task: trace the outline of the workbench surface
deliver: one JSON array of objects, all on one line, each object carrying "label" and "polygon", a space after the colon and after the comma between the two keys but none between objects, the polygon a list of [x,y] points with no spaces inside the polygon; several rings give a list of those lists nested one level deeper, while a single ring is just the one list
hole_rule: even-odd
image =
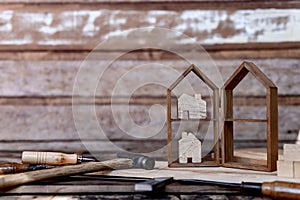
[{"label": "workbench surface", "polygon": [[262,199],[259,197],[253,197],[242,193],[238,188],[227,188],[205,185],[187,185],[183,186],[177,183],[174,183],[167,185],[164,191],[159,191],[151,193],[138,193],[134,192],[134,181],[105,181],[100,177],[99,181],[95,176],[94,178],[80,177],[73,177],[71,178],[64,178],[31,184],[29,184],[12,189],[8,191],[0,198],[9,199],[30,199],[34,198],[41,199],[200,199],[255,199]]},{"label": "workbench surface", "polygon": [[109,171],[98,173],[93,173],[86,175],[60,178],[46,181],[29,184],[14,188],[10,188],[2,193],[2,198],[15,199],[29,199],[37,197],[43,199],[47,197],[47,199],[60,199],[60,197],[64,199],[148,199],[200,199],[261,199],[261,197],[257,197],[242,193],[239,188],[228,188],[209,185],[193,185],[195,184],[183,185],[175,182],[166,186],[164,191],[158,191],[150,194],[144,193],[136,193],[134,190],[134,184],[140,180],[120,180],[121,177],[144,177],[148,178],[159,177],[174,177],[174,179],[197,179],[230,182],[239,183],[243,181],[252,182],[263,182],[279,180],[294,182],[300,182],[300,179],[296,179],[277,177],[276,172],[260,172],[249,170],[243,170],[219,167],[187,168],[167,168],[167,162],[156,162],[156,166],[154,170],[133,169]]}]

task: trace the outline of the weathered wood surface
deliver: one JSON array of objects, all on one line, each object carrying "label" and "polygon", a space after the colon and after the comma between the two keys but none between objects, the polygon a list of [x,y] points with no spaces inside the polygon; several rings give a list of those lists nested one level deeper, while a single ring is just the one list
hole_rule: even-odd
[{"label": "weathered wood surface", "polygon": [[[1,106],[0,121],[0,141],[46,140],[68,140],[79,139],[76,129],[71,106]],[[91,106],[81,106],[81,111],[78,115],[79,117],[77,122],[81,131],[86,129],[87,133],[83,135],[81,134],[82,139],[92,140],[95,139],[104,140],[108,138],[112,140],[125,140],[141,138],[146,139],[163,140],[167,138],[166,116],[158,114],[151,122],[149,115],[149,106],[131,106],[131,110],[130,114],[126,111],[126,107],[119,105],[115,105],[116,113],[115,118],[112,114],[110,106],[97,106],[97,115],[99,123],[103,131],[103,134],[99,128],[91,119],[91,113],[88,111]],[[298,118],[299,114],[299,110],[292,106],[279,106],[279,140],[296,140],[298,132],[299,124]],[[266,139],[264,122],[260,124],[254,123],[240,123],[237,127],[235,138],[238,140],[261,139],[262,140]],[[241,108],[239,116],[241,117],[245,116],[253,118],[259,118],[263,114],[262,107],[246,106]],[[141,126],[145,128],[144,132],[136,132],[135,126]],[[207,123],[203,123],[200,127],[200,131],[206,131],[207,127]],[[130,135],[126,134],[125,132],[130,133]],[[119,129],[123,127],[123,131]]]},{"label": "weathered wood surface", "polygon": [[167,168],[167,162],[156,162],[157,168],[153,170],[149,171],[143,171],[139,169],[122,170],[114,171],[110,172],[109,175],[122,176],[145,177],[151,178],[156,177],[166,177],[171,176],[177,179],[196,179],[216,181],[229,182],[241,183],[242,181],[255,182],[263,182],[279,180],[285,181],[296,182],[300,183],[300,179],[294,179],[290,178],[278,177],[275,172],[261,172],[250,170],[234,169],[230,168],[218,167],[187,168]]},{"label": "weathered wood surface", "polygon": [[[181,32],[191,37],[191,41],[178,41],[174,44],[163,44],[163,46],[174,48],[179,48],[187,47],[197,41],[203,44],[244,43],[250,42],[254,43],[265,42],[299,42],[300,38],[296,28],[300,22],[299,10],[293,8],[287,9],[235,9],[229,6],[224,6],[218,10],[213,9],[209,10],[194,9],[192,10],[155,10],[139,10],[134,8],[127,10],[108,9],[99,4],[70,5],[54,4],[31,4],[4,5],[0,12],[0,18],[1,22],[0,31],[0,49],[5,50],[12,49],[16,50],[25,49],[92,49],[101,41],[111,38],[123,36],[125,40],[135,36],[122,32],[131,28],[155,26],[167,28]],[[130,49],[130,47],[119,43],[114,44],[112,39],[108,46],[102,48],[105,49],[111,49],[112,44],[117,45],[117,49]]]},{"label": "weathered wood surface", "polygon": [[[97,195],[57,195],[53,194],[52,196],[46,195],[41,196],[35,195],[31,195],[17,196],[10,194],[7,196],[2,197],[3,200],[29,200],[34,199],[41,200],[39,199],[45,200],[43,199],[50,200],[65,199],[80,200],[84,199],[89,200],[100,200],[105,199],[118,200],[139,199],[151,199],[155,198],[151,195],[137,194],[131,194],[125,195],[127,194],[113,195],[105,195],[101,194]],[[207,194],[209,195],[186,194],[181,194],[173,195],[169,194],[171,195],[160,195],[160,197],[156,197],[156,199],[170,200],[179,199],[226,199],[233,198],[233,197],[238,200],[263,200],[263,198],[261,197],[256,197],[244,195],[235,195],[231,194],[227,195],[222,194],[220,195],[213,195]]]},{"label": "weathered wood surface", "polygon": [[14,4],[18,3],[19,4],[24,4],[22,3],[29,4],[43,3],[54,4],[73,4],[77,3],[84,4],[100,4],[109,8],[120,8],[124,9],[133,8],[140,8],[146,10],[152,9],[157,8],[155,9],[177,10],[180,8],[183,9],[196,9],[197,7],[206,8],[213,8],[218,9],[223,8],[224,5],[230,6],[236,8],[245,8],[243,9],[250,8],[294,8],[299,6],[299,2],[295,0],[290,0],[282,1],[278,0],[272,1],[267,1],[265,0],[252,2],[241,0],[217,0],[213,1],[199,0],[191,0],[187,2],[180,0],[148,0],[150,1],[142,0],[89,0],[90,1],[82,0],[60,0],[62,1],[56,0],[47,1],[35,0],[6,0],[2,2]]},{"label": "weathered wood surface", "polygon": [[[270,43],[264,43],[252,44],[245,43],[247,44],[224,44],[208,46],[209,45],[202,45],[205,49],[213,59],[250,59],[287,58],[298,58],[300,53],[300,44],[296,45],[293,43],[280,43],[280,46],[278,48],[278,44]],[[0,60],[68,60],[84,60],[88,56],[91,51],[89,50],[59,50],[51,51],[45,50],[35,51],[27,50],[19,51],[9,50],[1,51]],[[126,51],[118,51],[110,52],[108,53],[117,55],[121,54],[125,54],[121,57],[128,60],[164,60],[168,59],[172,60],[178,58],[178,56],[172,54],[164,51],[152,49],[139,49],[134,51],[134,53],[127,54],[126,55]],[[97,53],[100,57],[109,52],[104,52],[102,53],[100,49]],[[196,54],[195,52],[187,51],[183,53],[186,55]]]},{"label": "weathered wood surface", "polygon": [[[106,175],[110,176],[139,177],[143,178],[145,177],[149,178],[160,177],[173,177],[176,179],[195,179],[226,182],[239,183],[243,181],[250,182],[256,182],[285,181],[299,183],[300,179],[278,177],[275,172],[260,172],[254,171],[219,167],[199,168],[167,168],[167,162],[157,162],[154,170],[131,169],[117,170],[106,172]],[[115,183],[115,182],[109,180],[105,181],[105,178],[102,173],[96,172],[88,175],[88,177],[78,176],[71,178],[62,178],[55,180],[44,182],[41,189],[41,184],[37,183],[36,184],[26,185],[16,188],[8,189],[6,194],[46,194],[59,193],[70,194],[80,194],[85,192],[85,194],[94,193],[92,194],[100,193],[104,193],[108,194],[112,192],[116,193],[121,192],[125,193],[128,192],[133,192],[132,183],[122,182]],[[186,193],[205,194],[209,193],[220,194],[238,193],[241,191],[233,189],[214,187],[204,185],[198,186],[191,185],[181,186],[175,183],[166,186],[164,193]],[[98,174],[100,177],[96,178]]]},{"label": "weathered wood surface", "polygon": [[[1,76],[0,95],[2,96],[71,96],[73,92],[73,87],[77,72],[81,65],[81,61],[0,61]],[[141,77],[156,81],[161,80],[160,82],[168,86],[177,78],[177,76],[185,70],[189,64],[182,60],[172,60],[148,61],[118,60],[107,68],[103,76],[97,75],[97,67],[103,67],[104,61],[97,64],[97,61],[89,61],[92,67],[84,75],[88,77],[101,77],[100,83],[97,88],[96,93],[97,96],[111,96],[113,90],[116,85],[118,80],[127,73],[130,73],[131,78],[127,84],[135,85],[137,80],[142,80]],[[250,60],[260,67],[262,71],[268,75],[278,88],[280,96],[286,95],[293,96],[300,94],[299,86],[300,67],[299,59],[252,59]],[[243,59],[234,59],[232,60],[214,60],[217,67],[213,71],[219,70],[224,82],[241,63]],[[140,88],[133,94],[137,95],[158,96],[166,96],[166,88],[161,86],[156,85],[144,86]],[[264,89],[259,83],[253,80],[244,86],[248,88],[239,90],[239,95],[243,95],[252,96],[250,95],[260,96]],[[195,60],[195,64],[199,62],[199,67],[206,66],[206,61]],[[145,64],[145,68],[140,68],[134,73],[130,71],[143,64]],[[131,95],[131,91],[125,87],[122,94]],[[82,91],[74,94],[79,96],[91,93],[86,91]],[[191,79],[193,87],[199,80]],[[160,68],[156,65],[157,61],[165,67]],[[149,70],[150,65],[155,65],[157,68]],[[173,73],[173,69],[177,70],[179,74]],[[170,76],[165,75],[170,72]],[[216,75],[215,79],[218,79],[218,75]],[[96,82],[94,87],[98,86]]]},{"label": "weathered wood surface", "polygon": [[[156,192],[152,194],[140,193],[134,191],[134,184],[137,182],[123,181],[113,181],[105,180],[105,177],[100,177],[98,181],[96,176],[91,180],[84,177],[74,177],[72,178],[68,178],[57,180],[57,182],[31,185],[27,185],[12,189],[2,194],[4,196],[9,195],[11,198],[11,195],[23,194],[22,199],[31,199],[34,194],[43,195],[42,199],[58,199],[62,198],[67,199],[119,199],[189,199],[217,198],[223,199],[228,196],[238,199],[261,199],[257,197],[247,196],[250,194],[243,194],[239,188],[229,188],[205,185],[181,185],[177,183],[173,183],[169,184],[165,187],[164,191]],[[44,195],[53,195],[52,198]],[[58,182],[62,180],[62,184]],[[66,196],[61,197],[63,194]]]}]

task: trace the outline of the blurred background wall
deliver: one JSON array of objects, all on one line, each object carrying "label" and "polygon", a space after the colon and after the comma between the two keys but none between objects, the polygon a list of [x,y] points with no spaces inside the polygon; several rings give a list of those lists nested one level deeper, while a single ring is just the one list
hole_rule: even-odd
[{"label": "blurred background wall", "polygon": [[[89,1],[79,0],[48,1],[30,0],[2,0],[0,4],[0,93],[0,153],[1,157],[19,158],[21,150],[45,150],[88,153],[81,141],[83,139],[91,145],[101,146],[103,158],[111,156],[114,152],[111,143],[129,151],[138,152],[149,152],[162,148],[159,154],[153,156],[167,159],[166,149],[167,139],[166,127],[152,137],[145,139],[130,137],[119,130],[111,111],[111,93],[117,80],[133,67],[147,63],[161,63],[182,72],[190,65],[170,52],[146,48],[124,54],[132,47],[119,43],[99,50],[99,60],[103,61],[114,54],[124,52],[123,56],[110,65],[102,82],[96,90],[96,110],[99,121],[105,133],[105,137],[97,137],[98,130],[91,128],[87,119],[86,130],[90,135],[86,138],[81,138],[77,133],[72,112],[72,97],[76,98],[78,106],[94,106],[92,102],[83,94],[73,94],[73,87],[77,72],[82,62],[93,48],[102,41],[124,35],[123,31],[134,28],[154,26],[165,28],[184,33],[191,38],[191,41],[176,41],[172,47],[187,55],[194,54],[198,50],[193,48],[192,41],[199,42],[207,51],[220,71],[224,82],[244,60],[253,61],[277,85],[279,93],[279,135],[280,147],[284,143],[292,143],[296,140],[300,125],[299,119],[300,114],[300,4],[296,1],[201,1],[168,1],[120,0],[116,1],[94,0]],[[130,115],[135,123],[141,126],[146,126],[150,123],[149,108],[154,104],[160,104],[166,108],[166,88],[148,86],[148,88],[140,88],[132,97],[130,103]],[[236,104],[240,110],[250,111],[255,119],[265,107],[264,97],[250,80],[238,94]],[[242,125],[243,134],[238,134],[234,137],[241,147],[259,147],[265,143],[264,130],[258,127],[250,128]],[[127,103],[121,96],[116,99],[118,103],[117,109],[123,112]],[[167,116],[156,116],[158,121],[163,121]],[[156,76],[167,77],[158,71]],[[121,119],[126,124],[128,119]],[[83,111],[82,118],[86,116]]]}]

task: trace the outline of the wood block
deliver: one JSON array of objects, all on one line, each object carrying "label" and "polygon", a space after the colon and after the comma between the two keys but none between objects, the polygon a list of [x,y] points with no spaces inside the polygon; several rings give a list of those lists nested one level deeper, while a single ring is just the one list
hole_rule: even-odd
[{"label": "wood block", "polygon": [[300,129],[297,137],[296,145],[297,144],[299,144],[300,146]]},{"label": "wood block", "polygon": [[294,161],[294,178],[300,178],[300,162],[296,161]]},{"label": "wood block", "polygon": [[298,144],[284,144],[283,151],[284,151],[283,154],[283,160],[290,161],[300,161],[300,145]]},{"label": "wood block", "polygon": [[277,176],[285,177],[289,177],[293,178],[294,176],[293,161],[289,161],[279,160],[277,162]]},{"label": "wood block", "polygon": [[202,100],[200,94],[195,94],[195,97],[188,95],[184,93],[178,99],[178,118],[183,119],[204,119],[207,117],[206,102],[207,101]]},{"label": "wood block", "polygon": [[277,175],[283,177],[300,178],[300,161],[294,161],[278,160],[277,163]]},{"label": "wood block", "polygon": [[201,142],[191,133],[184,132],[182,133],[182,137],[179,141],[179,163],[188,163],[188,158],[190,158],[192,159],[192,163],[201,163]]}]

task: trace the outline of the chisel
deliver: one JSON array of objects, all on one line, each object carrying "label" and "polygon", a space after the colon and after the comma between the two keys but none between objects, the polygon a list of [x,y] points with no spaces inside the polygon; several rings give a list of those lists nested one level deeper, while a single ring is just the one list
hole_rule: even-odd
[{"label": "chisel", "polygon": [[58,165],[77,164],[82,162],[97,161],[93,158],[86,158],[81,156],[77,154],[69,154],[58,152],[47,152],[29,151],[24,151],[22,154],[22,163],[31,164],[53,165]]}]

